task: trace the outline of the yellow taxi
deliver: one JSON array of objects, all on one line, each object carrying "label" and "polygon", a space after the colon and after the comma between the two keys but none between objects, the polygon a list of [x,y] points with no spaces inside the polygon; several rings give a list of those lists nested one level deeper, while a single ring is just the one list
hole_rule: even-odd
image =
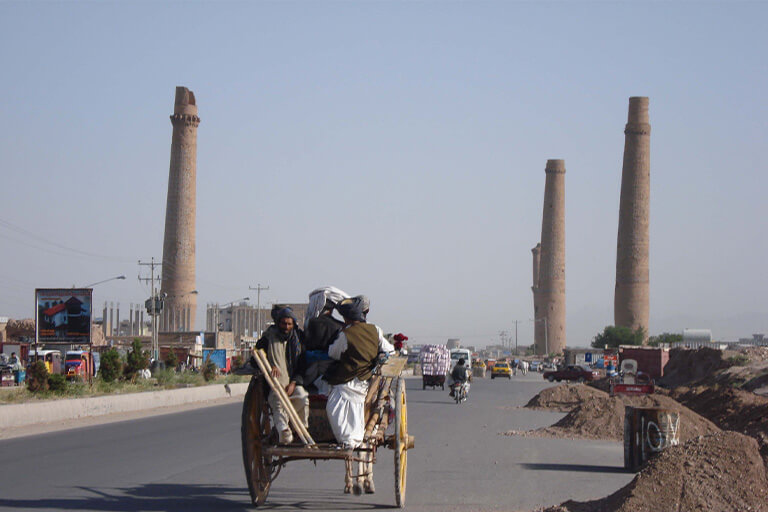
[{"label": "yellow taxi", "polygon": [[491,373],[491,378],[493,379],[497,377],[505,377],[511,380],[512,371],[509,363],[505,362],[496,362],[493,367]]}]

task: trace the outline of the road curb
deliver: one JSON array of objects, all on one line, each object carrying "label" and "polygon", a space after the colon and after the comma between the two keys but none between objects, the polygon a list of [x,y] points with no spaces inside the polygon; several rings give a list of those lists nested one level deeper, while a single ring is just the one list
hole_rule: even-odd
[{"label": "road curb", "polygon": [[[179,389],[93,397],[4,405],[0,406],[0,429],[3,429],[58,422],[121,413],[176,406],[224,398],[229,396],[223,384]],[[244,395],[249,383],[233,383],[229,385],[232,396]]]}]

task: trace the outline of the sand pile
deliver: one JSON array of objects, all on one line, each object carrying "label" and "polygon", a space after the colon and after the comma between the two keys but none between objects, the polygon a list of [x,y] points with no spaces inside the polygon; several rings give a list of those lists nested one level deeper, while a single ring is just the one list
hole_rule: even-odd
[{"label": "sand pile", "polygon": [[722,351],[708,348],[700,348],[695,350],[683,349],[671,349],[670,358],[664,369],[664,376],[657,382],[667,387],[676,387],[699,381],[706,378],[710,378],[717,372],[732,365],[725,359]]},{"label": "sand pile", "polygon": [[697,436],[710,434],[721,431],[716,425],[669,397],[660,395],[636,396],[611,396],[605,392],[586,386],[564,385],[546,389],[528,403],[551,404],[548,408],[562,411],[565,404],[577,402],[577,406],[552,426],[528,431],[520,431],[514,430],[502,433],[506,435],[517,435],[537,437],[555,437],[622,441],[624,434],[625,406],[661,408],[677,412],[680,416],[680,438],[682,442]]},{"label": "sand pile", "polygon": [[693,511],[743,511],[768,512],[768,481],[765,468],[756,452],[757,448],[755,439],[733,432],[723,432],[695,438],[684,444],[666,449],[656,457],[626,486],[615,493],[603,499],[587,502],[568,501],[559,506],[548,508],[544,512],[653,512],[672,510]]},{"label": "sand pile", "polygon": [[606,393],[595,388],[579,384],[565,384],[545,389],[529,401],[525,406],[527,408],[553,410],[561,412],[569,412],[580,405],[597,396],[604,396]]},{"label": "sand pile", "polygon": [[768,397],[757,395],[749,391],[734,388],[722,387],[713,388],[703,386],[692,388],[678,388],[672,391],[672,396],[677,400],[699,414],[711,420],[722,429],[732,430],[746,434],[756,438],[760,446],[761,453],[768,466]]}]

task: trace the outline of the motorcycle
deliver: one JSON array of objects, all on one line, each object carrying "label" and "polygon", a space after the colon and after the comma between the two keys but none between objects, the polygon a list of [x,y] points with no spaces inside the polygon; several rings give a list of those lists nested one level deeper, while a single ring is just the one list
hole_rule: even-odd
[{"label": "motorcycle", "polygon": [[468,392],[468,382],[462,382],[455,387],[454,392],[454,398],[457,404],[459,404],[467,400]]}]

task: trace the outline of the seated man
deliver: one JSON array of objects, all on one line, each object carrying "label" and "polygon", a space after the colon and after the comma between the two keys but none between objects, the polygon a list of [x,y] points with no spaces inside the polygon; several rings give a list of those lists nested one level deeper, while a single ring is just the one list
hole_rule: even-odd
[{"label": "seated man", "polygon": [[[304,361],[304,355],[300,337],[301,333],[297,326],[297,322],[292,310],[286,307],[275,312],[273,317],[277,323],[268,328],[256,345],[256,349],[263,349],[271,366],[271,374],[285,390],[292,404],[305,426],[308,426],[309,400],[308,395],[303,387]],[[289,444],[294,440],[287,414],[274,392],[270,392],[268,396],[268,402],[272,410],[274,423],[279,435],[279,444]]]},{"label": "seated man", "polygon": [[321,394],[327,394],[327,390],[317,379],[323,376],[333,361],[328,355],[328,349],[345,324],[332,316],[333,311],[338,303],[349,296],[344,292],[334,287],[326,287],[317,289],[310,293],[310,301],[305,323],[304,340],[306,351],[307,367],[304,380],[307,387],[314,383]]},{"label": "seated man", "polygon": [[366,323],[365,318],[367,307],[363,298],[359,296],[354,298],[344,300],[336,307],[345,320],[345,326],[329,349],[329,356],[338,362],[331,367],[326,375],[326,379],[331,386],[326,409],[331,427],[338,442],[347,448],[356,448],[363,442],[365,425],[364,410],[368,384],[380,352],[390,354],[394,353],[394,348],[384,337],[382,330],[377,325]]},{"label": "seated man", "polygon": [[456,386],[462,383],[467,382],[467,393],[469,390],[469,386],[468,382],[471,377],[471,373],[469,373],[469,369],[465,365],[465,360],[462,358],[460,358],[451,373],[451,377],[453,381],[450,388],[450,393],[449,393],[451,397],[455,396],[455,390]]}]

